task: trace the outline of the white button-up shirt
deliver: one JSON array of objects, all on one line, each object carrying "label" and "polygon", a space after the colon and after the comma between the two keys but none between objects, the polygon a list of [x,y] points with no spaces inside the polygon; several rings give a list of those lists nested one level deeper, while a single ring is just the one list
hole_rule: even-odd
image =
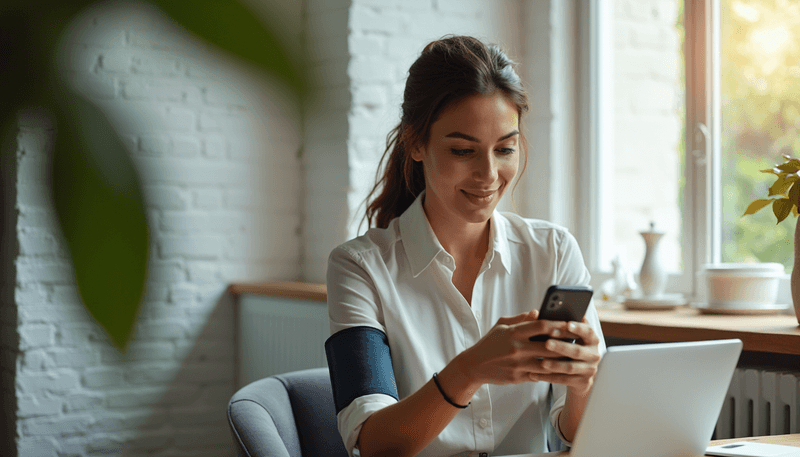
[{"label": "white button-up shirt", "polygon": [[[588,285],[590,278],[575,238],[564,228],[544,221],[522,218],[514,214],[494,212],[490,222],[490,246],[474,285],[471,306],[452,283],[455,262],[440,244],[425,216],[421,196],[400,216],[392,220],[386,229],[370,229],[366,234],[337,247],[330,255],[327,278],[328,307],[332,334],[348,328],[363,326],[372,327],[386,333],[399,399],[405,398],[419,389],[458,354],[476,343],[500,319],[539,308],[549,285]],[[477,456],[485,452],[494,455],[548,452],[548,442],[557,443],[557,418],[566,398],[566,387],[542,382],[529,382],[516,385],[484,385],[472,396],[470,407],[460,412],[419,456]],[[372,413],[398,401],[390,395],[371,393],[357,397],[338,413],[338,425],[347,449],[352,455],[362,424]],[[593,303],[585,313],[590,324],[600,339],[600,353],[605,351],[598,315]]]}]

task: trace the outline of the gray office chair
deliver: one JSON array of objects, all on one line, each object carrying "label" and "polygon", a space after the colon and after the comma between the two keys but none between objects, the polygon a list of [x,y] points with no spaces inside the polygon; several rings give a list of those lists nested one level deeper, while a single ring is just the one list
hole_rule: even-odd
[{"label": "gray office chair", "polygon": [[272,376],[251,383],[238,390],[230,400],[228,408],[228,421],[240,456],[249,457],[275,456],[286,457],[339,456],[348,457],[338,431],[328,368],[317,368]]}]

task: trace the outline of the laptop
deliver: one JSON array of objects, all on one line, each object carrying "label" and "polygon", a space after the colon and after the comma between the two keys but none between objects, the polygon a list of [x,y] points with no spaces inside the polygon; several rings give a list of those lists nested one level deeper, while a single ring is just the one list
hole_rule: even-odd
[{"label": "laptop", "polygon": [[[703,456],[709,443],[742,349],[742,341],[737,339],[695,342],[648,344],[610,347],[600,362],[590,396],[570,452],[570,457],[686,457]],[[519,457],[556,456],[558,452],[543,454],[527,454]]]}]

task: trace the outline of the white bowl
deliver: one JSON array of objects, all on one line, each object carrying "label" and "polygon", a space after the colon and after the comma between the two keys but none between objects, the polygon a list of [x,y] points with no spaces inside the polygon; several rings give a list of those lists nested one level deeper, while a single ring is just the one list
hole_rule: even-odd
[{"label": "white bowl", "polygon": [[757,308],[774,305],[778,296],[779,280],[785,276],[785,270],[782,264],[776,263],[744,264],[728,263],[726,264],[706,264],[699,274],[705,277],[708,306],[712,308],[733,308],[738,309]]}]

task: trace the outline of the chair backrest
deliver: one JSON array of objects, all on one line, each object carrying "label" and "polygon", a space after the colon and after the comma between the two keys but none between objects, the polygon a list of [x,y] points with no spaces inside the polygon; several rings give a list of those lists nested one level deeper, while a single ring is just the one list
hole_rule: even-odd
[{"label": "chair backrest", "polygon": [[272,456],[290,457],[335,456],[347,457],[347,453],[338,432],[329,374],[327,367],[293,372],[261,379],[245,386],[235,393],[229,402],[228,413],[229,424],[240,455],[249,457]]}]

